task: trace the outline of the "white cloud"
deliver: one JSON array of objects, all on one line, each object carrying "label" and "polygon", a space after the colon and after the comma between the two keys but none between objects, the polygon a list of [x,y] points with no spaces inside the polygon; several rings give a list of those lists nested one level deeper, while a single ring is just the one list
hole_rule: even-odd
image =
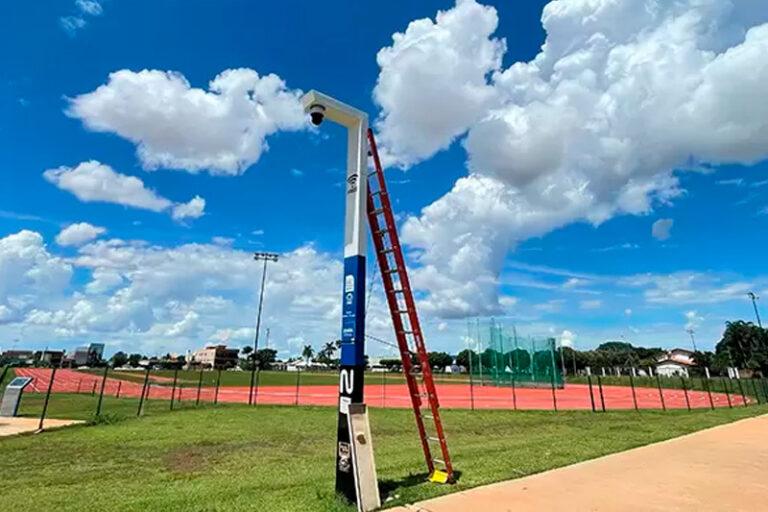
[{"label": "white cloud", "polygon": [[576,335],[572,332],[568,330],[563,330],[560,336],[560,343],[562,347],[568,347],[573,348]]},{"label": "white cloud", "polygon": [[69,36],[73,37],[76,35],[77,31],[85,27],[87,24],[86,20],[79,16],[66,16],[60,18],[59,21],[62,28]]},{"label": "white cloud", "polygon": [[206,203],[204,199],[197,195],[187,203],[182,203],[178,204],[172,208],[172,218],[175,220],[181,220],[189,218],[195,219],[203,216]]},{"label": "white cloud", "polygon": [[0,307],[2,307],[2,323],[16,319],[34,305],[53,303],[66,287],[72,275],[72,266],[60,258],[49,253],[40,234],[32,231],[24,230],[0,239]]},{"label": "white cloud", "polygon": [[602,300],[583,300],[585,301],[580,301],[579,305],[580,309],[585,310],[593,310],[598,309],[602,307]]},{"label": "white cloud", "polygon": [[677,272],[670,274],[645,274],[621,278],[616,281],[624,286],[642,288],[645,299],[648,303],[681,305],[690,304],[714,304],[743,299],[749,291],[756,283],[739,279],[733,280],[718,275],[695,272]]},{"label": "white cloud", "polygon": [[169,211],[175,220],[200,217],[203,213],[205,202],[201,197],[197,196],[187,203],[174,204],[171,200],[161,196],[147,187],[141,179],[116,172],[110,166],[91,159],[91,161],[82,162],[73,168],[65,166],[53,169],[46,170],[43,174],[46,180],[63,190],[70,192],[83,202],[105,202],[157,212]]},{"label": "white cloud", "polygon": [[76,0],[75,4],[77,8],[83,13],[88,15],[97,16],[103,14],[103,8],[99,1],[93,0]]},{"label": "white cloud", "polygon": [[624,314],[627,316],[631,316],[633,314],[633,310],[631,308],[627,308],[624,310]]},{"label": "white cloud", "polygon": [[61,230],[57,236],[55,241],[61,246],[80,246],[95,239],[106,232],[106,228],[91,225],[85,222],[72,224]]},{"label": "white cloud", "polygon": [[685,313],[684,316],[686,320],[685,330],[689,331],[692,330],[696,330],[704,320],[704,318],[698,314],[698,312],[694,310],[690,310]]},{"label": "white cloud", "polygon": [[671,230],[674,223],[673,219],[659,219],[653,223],[652,228],[652,236],[656,239],[660,241],[668,240],[671,236]]},{"label": "white cloud", "polygon": [[376,124],[378,139],[385,162],[409,165],[431,156],[448,145],[481,117],[490,106],[494,97],[494,88],[487,83],[486,77],[490,72],[499,68],[505,48],[504,40],[489,38],[499,24],[495,9],[470,1],[459,1],[455,8],[437,13],[435,21],[427,18],[411,22],[404,33],[393,34],[393,45],[379,51],[377,61],[381,69],[374,92],[374,99],[382,110]]},{"label": "white cloud", "polygon": [[[768,75],[768,13],[757,1],[691,0],[652,3],[609,0],[553,1],[545,7],[542,19],[547,36],[541,52],[532,60],[502,69],[497,54],[504,47],[492,35],[496,27],[496,9],[479,5],[473,0],[461,0],[434,23],[426,19],[415,22],[379,55],[381,71],[375,97],[383,109],[377,127],[382,142],[393,161],[407,166],[428,157],[464,133],[470,175],[459,179],[450,192],[404,223],[403,240],[417,250],[422,285],[431,293],[426,300],[437,314],[451,315],[493,313],[498,307],[496,280],[505,256],[515,243],[579,220],[599,224],[616,215],[649,213],[657,203],[668,203],[682,193],[675,171],[728,163],[750,164],[768,155],[768,104],[762,100]],[[454,122],[446,121],[441,114],[443,91],[460,110]]]},{"label": "white cloud", "polygon": [[261,76],[254,70],[242,68],[225,70],[211,81],[208,90],[194,87],[179,73],[151,70],[135,72],[125,69],[111,73],[107,82],[93,91],[71,99],[67,114],[82,120],[86,127],[94,131],[115,133],[135,143],[140,160],[146,169],[171,168],[197,172],[205,170],[213,174],[230,175],[240,174],[257,161],[267,148],[266,137],[280,130],[297,130],[305,126],[305,117],[299,101],[300,91],[288,89],[280,77],[273,74]]}]

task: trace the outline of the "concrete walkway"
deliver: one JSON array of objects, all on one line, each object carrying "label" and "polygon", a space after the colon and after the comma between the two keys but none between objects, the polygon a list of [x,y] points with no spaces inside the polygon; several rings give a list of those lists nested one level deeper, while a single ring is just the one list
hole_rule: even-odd
[{"label": "concrete walkway", "polygon": [[[0,417],[0,437],[32,432],[37,431],[39,424],[39,418],[17,417]],[[47,430],[82,423],[82,421],[74,420],[46,419],[44,423],[44,429]]]},{"label": "concrete walkway", "polygon": [[665,511],[728,512],[765,510],[768,493],[768,416],[760,416],[713,428],[678,438],[527,477],[473,489],[391,510],[402,512],[455,512],[474,511],[483,512],[574,511]]}]

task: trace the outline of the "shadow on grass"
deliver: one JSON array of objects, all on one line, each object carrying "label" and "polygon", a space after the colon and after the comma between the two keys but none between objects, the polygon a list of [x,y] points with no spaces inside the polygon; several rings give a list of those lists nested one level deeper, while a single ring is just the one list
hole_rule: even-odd
[{"label": "shadow on grass", "polygon": [[[382,500],[383,501],[390,497],[397,499],[396,498],[395,493],[427,483],[429,478],[429,474],[425,472],[421,473],[409,473],[409,475],[400,479],[385,479],[379,481],[379,488]],[[458,482],[461,477],[461,471],[455,470],[454,473],[454,483]]]}]

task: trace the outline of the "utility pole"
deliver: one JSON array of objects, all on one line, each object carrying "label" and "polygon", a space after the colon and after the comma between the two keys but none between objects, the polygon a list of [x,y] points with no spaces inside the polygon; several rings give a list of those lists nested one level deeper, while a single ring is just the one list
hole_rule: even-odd
[{"label": "utility pole", "polygon": [[756,302],[759,298],[759,296],[754,293],[755,292],[749,291],[747,294],[750,298],[752,302],[756,317],[757,321],[759,327],[762,328],[761,320],[759,314],[759,313]]},{"label": "utility pole", "polygon": [[695,330],[691,327],[690,327],[685,331],[690,335],[694,352],[697,352],[697,348],[694,335],[695,334]]},{"label": "utility pole", "polygon": [[253,361],[251,373],[249,395],[249,405],[253,404],[253,391],[256,368],[258,363],[257,356],[260,326],[265,288],[267,265],[269,261],[278,262],[278,254],[265,252],[256,252],[254,255],[254,260],[264,262],[262,276],[259,299],[257,316],[256,329],[254,340],[253,353]]}]

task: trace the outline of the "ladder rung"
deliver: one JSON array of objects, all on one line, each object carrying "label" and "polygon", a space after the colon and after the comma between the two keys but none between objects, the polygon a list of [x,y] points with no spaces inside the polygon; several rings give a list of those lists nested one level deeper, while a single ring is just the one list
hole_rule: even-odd
[{"label": "ladder rung", "polygon": [[409,313],[409,310],[405,309],[406,310],[397,310],[397,313],[402,314]]},{"label": "ladder rung", "polygon": [[374,232],[378,235],[385,233],[389,231],[389,228],[384,228]]},{"label": "ladder rung", "polygon": [[384,208],[379,208],[371,211],[370,214],[374,215],[378,215],[384,212]]},{"label": "ladder rung", "polygon": [[384,249],[380,251],[379,250],[379,254],[386,254],[395,252],[395,249],[393,248],[386,248],[388,249]]},{"label": "ladder rung", "polygon": [[434,442],[440,443],[441,441],[440,439],[436,437],[428,436],[428,440]]},{"label": "ladder rung", "polygon": [[437,458],[433,458],[432,461],[435,462],[439,463],[443,465],[446,465],[445,461],[444,461],[441,459]]},{"label": "ladder rung", "polygon": [[391,274],[398,273],[401,271],[397,268],[393,269],[387,269],[383,272],[386,274]]},{"label": "ladder rung", "polygon": [[435,418],[431,415],[427,414],[422,414],[423,419],[424,418],[433,419]]},{"label": "ladder rung", "polygon": [[405,290],[403,289],[395,289],[391,290],[391,293],[405,293]]},{"label": "ladder rung", "polygon": [[381,190],[378,190],[374,191],[370,191],[370,194],[373,195],[380,195],[385,194],[385,192]]}]

